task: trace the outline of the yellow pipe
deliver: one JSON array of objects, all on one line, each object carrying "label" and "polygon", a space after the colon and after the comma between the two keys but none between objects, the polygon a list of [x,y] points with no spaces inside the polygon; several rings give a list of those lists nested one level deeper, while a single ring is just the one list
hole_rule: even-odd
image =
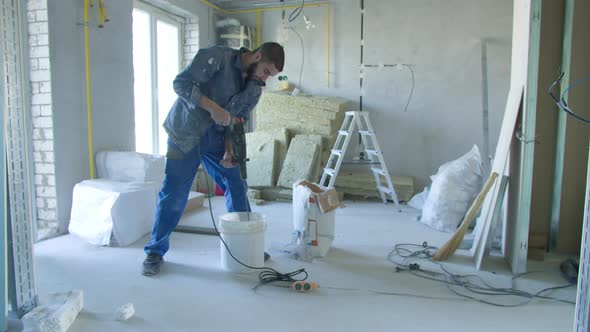
[{"label": "yellow pipe", "polygon": [[[225,11],[229,14],[244,13],[251,13],[259,11],[270,11],[277,10],[292,9],[301,7],[301,5],[285,5],[287,6],[268,7],[256,9],[233,10]],[[320,7],[328,5],[328,3],[317,3],[315,4],[304,4],[302,8]]]},{"label": "yellow pipe", "polygon": [[85,54],[86,87],[87,103],[87,115],[88,137],[89,160],[90,172],[90,179],[95,179],[95,170],[94,161],[93,146],[92,123],[91,97],[90,80],[90,61],[89,38],[89,0],[84,0],[84,32]]},{"label": "yellow pipe", "polygon": [[206,0],[200,0],[200,2],[206,5],[211,8],[215,9],[225,14],[230,14],[230,11],[225,10],[218,6]]},{"label": "yellow pipe", "polygon": [[330,6],[329,3],[326,7],[326,51],[327,57],[326,59],[327,63],[327,67],[326,69],[327,73],[327,85],[328,89],[330,86]]},{"label": "yellow pipe", "polygon": [[260,47],[261,43],[261,12],[259,9],[257,12],[257,47]]}]

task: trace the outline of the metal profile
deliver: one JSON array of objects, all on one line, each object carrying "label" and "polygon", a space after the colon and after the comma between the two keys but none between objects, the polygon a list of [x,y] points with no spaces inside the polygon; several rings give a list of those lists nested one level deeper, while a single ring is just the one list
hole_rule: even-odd
[{"label": "metal profile", "polygon": [[31,162],[30,144],[27,140],[30,136],[30,119],[27,115],[29,110],[27,106],[26,92],[25,53],[24,55],[25,39],[24,26],[25,22],[23,18],[25,1],[21,0],[3,0],[0,6],[0,47],[3,51],[1,62],[3,75],[2,96],[2,107],[6,122],[5,142],[7,163],[7,176],[9,219],[13,258],[14,286],[16,314],[21,317],[35,307],[38,301],[33,262],[33,238],[34,220],[32,199]]},{"label": "metal profile", "polygon": [[589,158],[587,175],[586,190],[586,197],[584,213],[584,222],[582,230],[582,240],[578,280],[578,284],[576,306],[574,324],[574,332],[590,332],[590,255],[590,158]]}]

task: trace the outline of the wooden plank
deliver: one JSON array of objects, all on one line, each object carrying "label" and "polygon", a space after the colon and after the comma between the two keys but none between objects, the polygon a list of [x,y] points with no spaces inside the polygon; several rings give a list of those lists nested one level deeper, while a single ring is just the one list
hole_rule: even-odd
[{"label": "wooden plank", "polygon": [[[523,85],[512,86],[509,92],[506,108],[494,159],[492,166],[492,171],[503,175],[506,164],[517,118],[522,104],[523,90]],[[497,181],[492,188],[491,195],[486,196],[480,217],[478,220],[479,227],[477,227],[473,246],[469,252],[473,255],[476,261],[476,266],[480,269],[485,250],[485,244],[489,235],[492,221],[494,206],[496,206],[500,188],[500,181]]]}]

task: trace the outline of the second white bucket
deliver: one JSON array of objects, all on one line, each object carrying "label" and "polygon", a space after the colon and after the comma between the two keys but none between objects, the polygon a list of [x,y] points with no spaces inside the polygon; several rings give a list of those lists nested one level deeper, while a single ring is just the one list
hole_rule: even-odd
[{"label": "second white bucket", "polygon": [[[266,228],[266,224],[263,215],[253,212],[233,212],[220,216],[219,229],[221,236],[234,256],[245,264],[254,267],[264,267],[264,255],[265,239],[264,235]],[[230,272],[237,273],[245,273],[256,272],[256,270],[250,269],[235,261],[230,255],[220,240],[221,258],[221,264],[224,269]]]}]

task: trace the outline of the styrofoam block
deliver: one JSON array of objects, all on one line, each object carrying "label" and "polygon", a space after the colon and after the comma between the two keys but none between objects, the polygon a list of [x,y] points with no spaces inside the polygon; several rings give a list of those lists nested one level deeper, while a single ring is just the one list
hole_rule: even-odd
[{"label": "styrofoam block", "polygon": [[131,318],[135,313],[134,305],[131,303],[127,303],[118,308],[115,313],[115,319],[119,321],[125,321]]},{"label": "styrofoam block", "polygon": [[66,332],[72,324],[83,307],[83,294],[81,290],[75,290],[69,292],[52,294],[49,296],[48,303],[37,307],[22,317],[23,332]]},{"label": "styrofoam block", "polygon": [[199,192],[191,191],[190,190],[187,203],[185,207],[184,213],[192,211],[201,208],[204,204],[205,194]]},{"label": "styrofoam block", "polygon": [[99,178],[124,182],[154,182],[160,184],[163,182],[165,175],[165,156],[138,153],[136,152],[112,151],[102,151],[97,153],[96,158],[96,164],[97,174]]},{"label": "styrofoam block", "polygon": [[150,232],[155,212],[157,195],[152,183],[122,182],[98,179],[99,180],[86,180],[77,184],[74,188],[69,232],[95,245],[111,245],[126,246],[136,241],[143,236]]}]

